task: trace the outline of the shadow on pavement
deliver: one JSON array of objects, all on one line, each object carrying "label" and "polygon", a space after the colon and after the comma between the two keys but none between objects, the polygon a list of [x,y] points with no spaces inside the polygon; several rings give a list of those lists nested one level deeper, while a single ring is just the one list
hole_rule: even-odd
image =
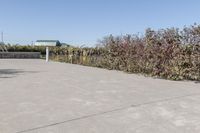
[{"label": "shadow on pavement", "polygon": [[200,81],[195,81],[196,84],[199,84],[200,82]]},{"label": "shadow on pavement", "polygon": [[37,71],[25,71],[21,69],[0,69],[0,78],[11,78],[15,77],[20,74],[20,75],[26,73],[37,73]]}]

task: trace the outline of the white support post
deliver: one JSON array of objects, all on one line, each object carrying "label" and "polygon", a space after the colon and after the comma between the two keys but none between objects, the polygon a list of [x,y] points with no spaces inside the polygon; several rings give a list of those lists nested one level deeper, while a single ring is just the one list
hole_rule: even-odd
[{"label": "white support post", "polygon": [[49,49],[50,48],[46,47],[46,62],[49,62]]}]

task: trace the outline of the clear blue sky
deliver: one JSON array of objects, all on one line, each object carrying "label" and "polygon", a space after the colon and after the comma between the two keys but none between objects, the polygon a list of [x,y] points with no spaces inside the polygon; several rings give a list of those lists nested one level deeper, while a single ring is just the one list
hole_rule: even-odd
[{"label": "clear blue sky", "polygon": [[146,28],[150,27],[155,29],[173,27],[179,27],[181,28],[185,25],[189,25],[200,22],[200,0],[0,0],[0,31],[4,31],[5,37],[5,42],[26,44],[39,39],[57,39],[63,42],[79,45],[85,44],[90,45],[94,45],[98,39],[110,34],[118,35],[125,34],[143,33]]}]

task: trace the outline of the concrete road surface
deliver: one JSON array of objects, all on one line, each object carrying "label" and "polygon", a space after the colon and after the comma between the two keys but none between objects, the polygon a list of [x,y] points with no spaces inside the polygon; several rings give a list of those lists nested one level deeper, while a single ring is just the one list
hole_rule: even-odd
[{"label": "concrete road surface", "polygon": [[185,81],[178,82],[152,78],[120,72],[101,69],[68,64],[52,62],[47,63],[43,60],[15,60],[9,59],[7,60],[0,60],[0,133],[200,133],[200,83]]}]

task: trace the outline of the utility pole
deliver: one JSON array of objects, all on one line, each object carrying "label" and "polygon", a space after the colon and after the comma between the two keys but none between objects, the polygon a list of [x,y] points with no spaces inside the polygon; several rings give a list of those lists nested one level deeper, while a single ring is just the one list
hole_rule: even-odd
[{"label": "utility pole", "polygon": [[34,45],[32,40],[31,42],[31,46],[33,46]]},{"label": "utility pole", "polygon": [[8,52],[8,51],[5,44],[4,43],[4,35],[2,30],[1,35],[1,39],[0,48],[2,52]]},{"label": "utility pole", "polygon": [[1,33],[1,38],[2,44],[4,42],[3,33],[2,31]]}]

